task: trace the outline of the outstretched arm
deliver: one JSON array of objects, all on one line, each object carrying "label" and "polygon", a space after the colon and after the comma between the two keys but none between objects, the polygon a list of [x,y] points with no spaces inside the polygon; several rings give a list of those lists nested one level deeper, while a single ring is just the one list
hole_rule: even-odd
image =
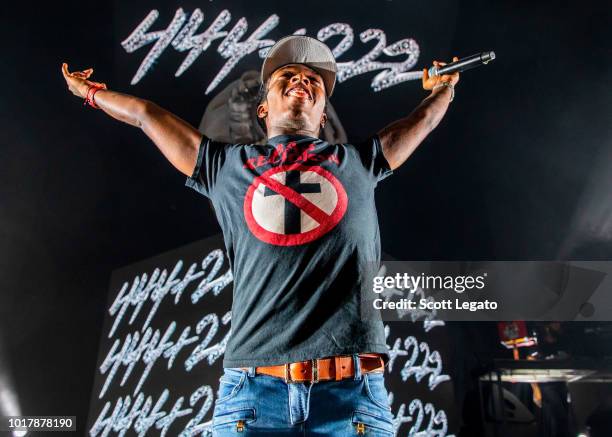
[{"label": "outstretched arm", "polygon": [[[416,109],[406,117],[398,120],[387,126],[378,133],[384,154],[392,169],[399,167],[414,151],[426,137],[440,122],[447,110],[453,93],[453,88],[459,80],[459,73],[433,77],[429,77],[428,70],[424,68],[422,83],[424,89],[432,91],[430,95],[422,101]],[[446,63],[434,61],[435,66],[442,66]],[[453,61],[459,60],[456,56]]]},{"label": "outstretched arm", "polygon": [[80,98],[86,98],[89,88],[96,85],[102,87],[95,95],[95,104],[106,113],[118,120],[139,128],[151,139],[173,166],[187,176],[191,176],[196,164],[199,145],[202,139],[202,134],[192,126],[183,120],[152,102],[132,96],[108,90],[105,85],[88,80],[94,70],[92,69],[70,73],[65,62],[62,66],[62,72],[71,92]]}]

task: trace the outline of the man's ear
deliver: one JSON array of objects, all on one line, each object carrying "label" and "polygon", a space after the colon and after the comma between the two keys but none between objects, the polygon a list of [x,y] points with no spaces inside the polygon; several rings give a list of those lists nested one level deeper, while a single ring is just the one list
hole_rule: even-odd
[{"label": "man's ear", "polygon": [[262,104],[258,105],[257,110],[257,117],[263,119],[267,117],[268,113],[268,111],[267,102],[263,102]]},{"label": "man's ear", "polygon": [[327,117],[326,113],[323,113],[321,117],[320,125],[321,124],[323,126],[325,125],[327,121]]}]

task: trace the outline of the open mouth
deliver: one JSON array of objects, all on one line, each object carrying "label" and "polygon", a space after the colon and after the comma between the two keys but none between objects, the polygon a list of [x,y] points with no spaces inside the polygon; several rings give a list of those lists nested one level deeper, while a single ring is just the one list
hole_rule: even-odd
[{"label": "open mouth", "polygon": [[300,98],[305,98],[312,101],[312,97],[310,93],[306,89],[301,86],[294,86],[296,87],[289,88],[289,89],[285,94],[285,96],[292,96]]}]

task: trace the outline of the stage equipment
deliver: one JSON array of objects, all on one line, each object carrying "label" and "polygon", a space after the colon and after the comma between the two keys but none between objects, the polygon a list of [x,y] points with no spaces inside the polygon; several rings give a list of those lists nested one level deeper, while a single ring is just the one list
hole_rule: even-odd
[{"label": "stage equipment", "polygon": [[496,58],[495,52],[491,51],[488,51],[466,57],[441,67],[431,67],[428,71],[429,76],[435,76],[447,74],[451,74],[457,72],[461,72],[483,65],[485,65]]}]

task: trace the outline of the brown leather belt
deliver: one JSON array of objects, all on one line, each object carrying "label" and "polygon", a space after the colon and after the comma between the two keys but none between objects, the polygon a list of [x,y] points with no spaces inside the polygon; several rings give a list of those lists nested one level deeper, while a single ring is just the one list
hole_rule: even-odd
[{"label": "brown leather belt", "polygon": [[[338,381],[347,378],[354,377],[355,373],[354,361],[352,356],[337,356],[331,357],[291,363],[280,365],[256,367],[256,374],[263,374],[283,379],[287,383],[315,382],[334,380]],[[359,359],[362,373],[380,372],[384,372],[384,362],[382,358],[379,354],[359,354]]]}]

